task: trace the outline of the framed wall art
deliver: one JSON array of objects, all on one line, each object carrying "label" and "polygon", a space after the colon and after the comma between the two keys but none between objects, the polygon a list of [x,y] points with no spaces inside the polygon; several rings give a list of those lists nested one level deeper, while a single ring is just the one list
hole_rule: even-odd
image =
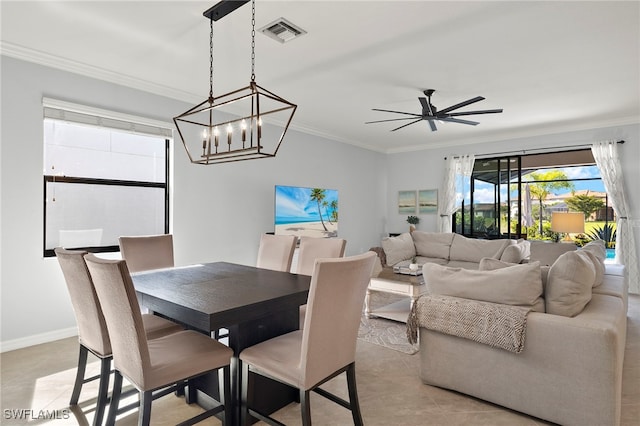
[{"label": "framed wall art", "polygon": [[410,191],[398,191],[398,212],[401,214],[416,214],[416,193],[415,189]]},{"label": "framed wall art", "polygon": [[437,210],[438,198],[437,189],[432,189],[428,190],[418,190],[418,214],[436,214]]}]

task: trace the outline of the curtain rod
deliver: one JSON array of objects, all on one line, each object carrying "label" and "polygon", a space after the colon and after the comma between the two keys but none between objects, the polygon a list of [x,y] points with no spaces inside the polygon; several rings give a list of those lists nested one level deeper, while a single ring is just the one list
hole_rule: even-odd
[{"label": "curtain rod", "polygon": [[[518,154],[523,155],[539,153],[549,152],[567,152],[575,150],[581,150],[587,148],[591,148],[592,144],[583,144],[579,145],[572,145],[556,147],[538,148],[509,151],[492,153],[482,154],[477,154],[476,157],[482,158],[491,157],[509,154]],[[615,143],[624,144],[625,142],[624,140],[620,140]],[[455,156],[452,158],[458,158],[461,156]],[[448,157],[444,157],[445,161]]]}]

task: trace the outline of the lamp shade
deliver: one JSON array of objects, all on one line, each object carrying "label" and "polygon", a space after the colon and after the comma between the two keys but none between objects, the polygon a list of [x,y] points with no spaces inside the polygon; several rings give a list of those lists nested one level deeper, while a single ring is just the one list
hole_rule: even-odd
[{"label": "lamp shade", "polygon": [[580,212],[553,212],[551,219],[551,230],[555,232],[568,233],[580,233],[584,232],[584,214]]}]

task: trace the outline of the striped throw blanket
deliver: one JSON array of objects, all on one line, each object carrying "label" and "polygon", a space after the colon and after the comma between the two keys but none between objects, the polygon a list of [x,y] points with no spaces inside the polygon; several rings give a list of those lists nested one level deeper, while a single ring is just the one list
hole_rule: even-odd
[{"label": "striped throw blanket", "polygon": [[421,327],[447,334],[468,339],[519,354],[524,348],[527,315],[531,309],[527,308],[439,295],[423,295],[414,303],[407,322],[407,337],[411,343],[417,343],[418,328]]}]

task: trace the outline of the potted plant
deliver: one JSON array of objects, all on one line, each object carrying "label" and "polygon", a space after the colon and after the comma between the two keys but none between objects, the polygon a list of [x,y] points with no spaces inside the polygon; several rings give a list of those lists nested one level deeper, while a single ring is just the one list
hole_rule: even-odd
[{"label": "potted plant", "polygon": [[410,232],[413,232],[416,228],[416,226],[419,222],[420,221],[419,217],[415,216],[408,216],[407,219],[407,221],[410,225]]},{"label": "potted plant", "polygon": [[418,267],[416,256],[413,256],[410,264],[409,265],[409,269],[414,272],[418,270],[419,269],[419,265]]}]

